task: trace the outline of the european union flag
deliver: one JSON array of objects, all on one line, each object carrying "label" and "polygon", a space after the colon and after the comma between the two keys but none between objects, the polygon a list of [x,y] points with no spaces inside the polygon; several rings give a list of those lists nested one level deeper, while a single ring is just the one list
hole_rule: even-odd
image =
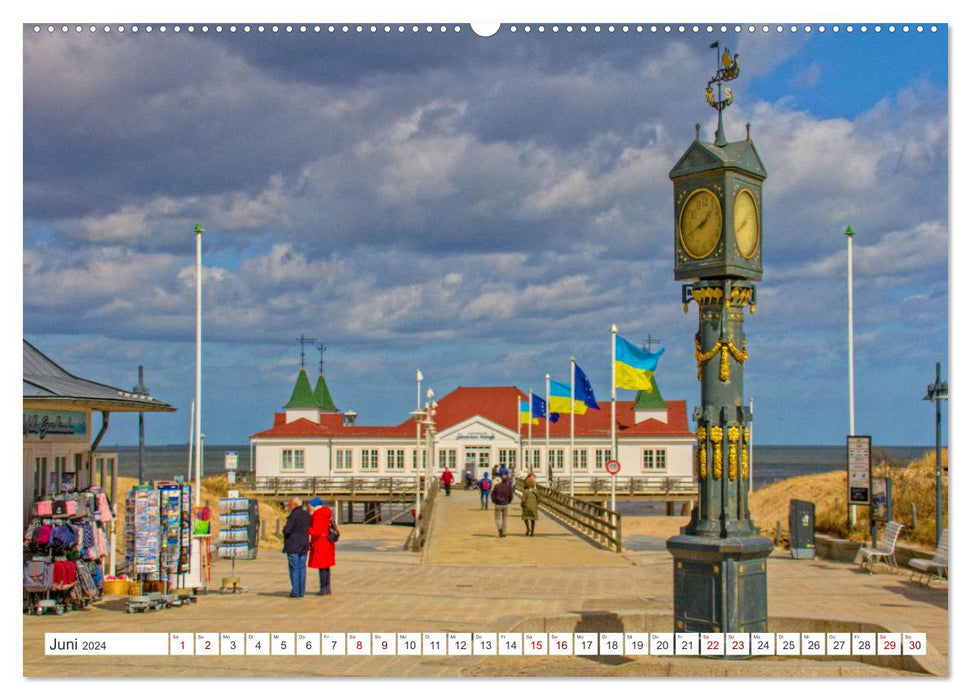
[{"label": "european union flag", "polygon": [[580,367],[574,362],[575,377],[574,380],[574,396],[577,401],[582,401],[587,407],[599,410],[600,408],[596,401],[592,387],[590,382]]}]

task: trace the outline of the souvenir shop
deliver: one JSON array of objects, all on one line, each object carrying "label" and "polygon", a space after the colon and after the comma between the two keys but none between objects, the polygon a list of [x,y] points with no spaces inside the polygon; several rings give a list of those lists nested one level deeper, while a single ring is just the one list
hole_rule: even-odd
[{"label": "souvenir shop", "polygon": [[109,543],[109,529],[115,515],[101,486],[92,486],[84,490],[63,493],[35,501],[31,508],[31,515],[24,537],[24,612],[30,614],[54,613],[61,614],[69,610],[84,608],[102,595],[104,584],[104,569]]}]

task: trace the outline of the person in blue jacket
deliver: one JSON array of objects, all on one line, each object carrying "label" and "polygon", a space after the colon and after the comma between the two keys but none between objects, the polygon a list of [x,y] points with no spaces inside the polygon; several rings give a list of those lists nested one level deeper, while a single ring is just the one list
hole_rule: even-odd
[{"label": "person in blue jacket", "polygon": [[481,509],[488,510],[489,498],[492,487],[492,483],[490,479],[487,471],[483,472],[483,476],[478,483],[480,491],[480,501]]}]

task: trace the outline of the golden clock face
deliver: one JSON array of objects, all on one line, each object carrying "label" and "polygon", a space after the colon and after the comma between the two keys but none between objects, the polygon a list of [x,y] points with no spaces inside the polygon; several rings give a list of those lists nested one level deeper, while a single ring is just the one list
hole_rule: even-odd
[{"label": "golden clock face", "polygon": [[720,203],[717,197],[711,190],[700,188],[690,194],[682,207],[679,219],[678,230],[682,248],[690,256],[697,259],[704,258],[711,254],[717,246],[722,233],[722,212]]},{"label": "golden clock face", "polygon": [[747,189],[742,189],[736,196],[733,209],[733,216],[734,234],[736,245],[740,254],[747,259],[752,258],[758,247],[760,232],[760,223],[758,209],[753,194]]}]

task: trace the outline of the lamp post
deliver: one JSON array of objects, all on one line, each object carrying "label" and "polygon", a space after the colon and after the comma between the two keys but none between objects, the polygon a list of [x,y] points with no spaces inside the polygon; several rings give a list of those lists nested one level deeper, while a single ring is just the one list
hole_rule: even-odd
[{"label": "lamp post", "polygon": [[928,385],[927,394],[922,400],[935,401],[936,463],[936,544],[939,545],[942,537],[943,521],[941,440],[941,400],[948,400],[948,387],[946,381],[942,382],[940,375],[940,364],[939,361],[936,365],[936,375],[935,384]]},{"label": "lamp post", "polygon": [[202,273],[202,236],[204,229],[201,224],[197,224],[194,229],[196,244],[196,275],[197,279],[196,300],[196,361],[195,384],[195,438],[196,442],[195,469],[195,505],[199,506],[201,502],[201,472],[202,468],[201,453],[201,416],[202,412],[201,395],[201,325]]},{"label": "lamp post", "polygon": [[[140,411],[138,420],[139,430],[138,472],[138,478],[139,484],[144,484],[144,412]],[[149,390],[145,387],[143,379],[143,366],[139,364],[138,371],[138,383],[133,389],[133,393],[143,396],[149,396]]]},{"label": "lamp post", "polygon": [[[847,312],[848,334],[848,398],[849,420],[849,436],[855,436],[854,371],[854,347],[853,324],[853,239],[854,233],[850,225],[844,232],[847,238]],[[850,505],[850,527],[855,526],[857,519],[856,505]]]}]

